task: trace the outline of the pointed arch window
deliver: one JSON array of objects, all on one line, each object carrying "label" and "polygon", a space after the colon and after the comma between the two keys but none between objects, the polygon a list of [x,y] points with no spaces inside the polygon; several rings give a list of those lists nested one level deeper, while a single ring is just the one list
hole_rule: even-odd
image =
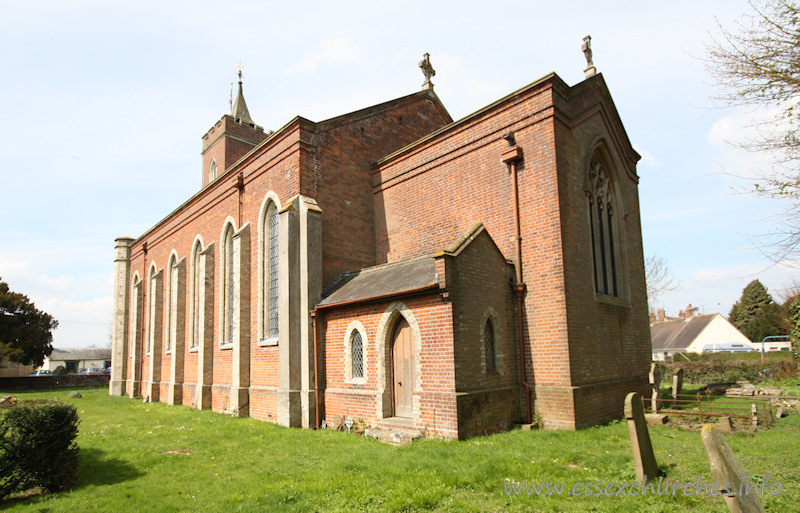
[{"label": "pointed arch window", "polygon": [[264,216],[261,221],[262,231],[262,251],[261,260],[262,264],[261,307],[261,331],[260,336],[263,341],[277,341],[279,333],[279,220],[278,209],[274,201],[269,201],[268,205],[264,212]]},{"label": "pointed arch window", "polygon": [[484,355],[485,369],[487,374],[493,374],[497,373],[495,331],[491,319],[487,319],[484,328]]},{"label": "pointed arch window", "polygon": [[610,170],[603,155],[599,151],[595,151],[590,162],[588,200],[594,272],[594,284],[596,293],[616,297],[620,296],[620,288],[618,268],[618,242],[615,227],[617,210]]},{"label": "pointed arch window", "polygon": [[209,182],[214,180],[216,178],[217,174],[217,164],[215,160],[216,159],[212,159],[209,165],[208,175],[209,177]]}]

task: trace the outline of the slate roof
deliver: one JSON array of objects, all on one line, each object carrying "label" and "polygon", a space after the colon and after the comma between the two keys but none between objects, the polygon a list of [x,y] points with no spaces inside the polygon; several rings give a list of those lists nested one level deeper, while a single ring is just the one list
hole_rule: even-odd
[{"label": "slate roof", "polygon": [[438,282],[436,277],[434,256],[427,256],[363,269],[357,272],[343,274],[331,287],[327,296],[317,306],[323,306],[396,295],[428,287],[433,288]]},{"label": "slate roof", "polygon": [[715,313],[713,314],[699,315],[695,316],[688,320],[679,319],[671,321],[656,323],[651,326],[652,351],[675,350],[682,350],[688,348],[695,339],[708,325],[714,317],[719,314]]},{"label": "slate roof", "polygon": [[111,360],[111,348],[97,348],[91,347],[89,348],[72,348],[64,349],[54,348],[52,353],[49,358],[51,361],[84,360]]}]

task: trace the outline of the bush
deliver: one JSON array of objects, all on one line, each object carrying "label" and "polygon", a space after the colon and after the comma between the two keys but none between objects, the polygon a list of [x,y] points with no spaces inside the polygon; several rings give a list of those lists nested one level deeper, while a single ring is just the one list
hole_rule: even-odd
[{"label": "bush", "polygon": [[56,400],[37,400],[35,401],[23,401],[6,410],[0,419],[0,499],[16,491],[38,486],[49,492],[54,492],[74,483],[78,468],[79,456],[75,439],[78,433],[78,415],[75,406]]},{"label": "bush", "polygon": [[53,370],[53,375],[56,376],[60,376],[67,375],[67,371],[65,366],[61,365],[60,365]]},{"label": "bush", "polygon": [[[752,353],[727,353],[705,354],[700,355],[691,353],[687,354],[691,361],[682,360],[664,364],[667,369],[664,376],[670,376],[679,368],[684,369],[684,380],[689,383],[705,384],[715,382],[733,382],[743,380],[754,382],[759,380],[759,374],[762,370],[760,353],[754,352]],[[785,379],[795,376],[797,371],[797,366],[790,354],[786,352],[770,352],[765,354],[765,367],[770,370],[772,379]]]}]

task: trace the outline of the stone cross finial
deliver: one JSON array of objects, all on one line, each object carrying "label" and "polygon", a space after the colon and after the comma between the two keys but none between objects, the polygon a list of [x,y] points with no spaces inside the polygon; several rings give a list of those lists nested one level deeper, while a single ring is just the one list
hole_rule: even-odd
[{"label": "stone cross finial", "polygon": [[419,66],[421,69],[425,77],[425,81],[422,85],[422,90],[429,89],[433,89],[433,85],[431,79],[436,73],[430,62],[430,54],[426,52],[424,55],[423,60],[419,62]]},{"label": "stone cross finial", "polygon": [[584,70],[585,76],[588,79],[596,74],[596,69],[593,63],[591,44],[591,37],[592,36],[588,35],[583,38],[582,50],[584,54],[587,61],[587,68]]}]

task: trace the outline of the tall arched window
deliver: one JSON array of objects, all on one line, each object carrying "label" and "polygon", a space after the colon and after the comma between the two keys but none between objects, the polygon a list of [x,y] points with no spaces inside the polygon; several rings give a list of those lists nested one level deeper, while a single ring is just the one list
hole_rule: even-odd
[{"label": "tall arched window", "polygon": [[178,296],[178,262],[174,253],[170,258],[168,268],[168,287],[167,310],[167,334],[165,346],[165,352],[170,352],[176,346],[177,330]]},{"label": "tall arched window", "polygon": [[484,328],[484,348],[485,368],[487,374],[492,374],[497,372],[496,355],[495,332],[491,319],[487,319]]},{"label": "tall arched window", "polygon": [[267,212],[266,221],[265,225],[268,225],[268,236],[266,239],[264,261],[266,262],[265,277],[266,283],[264,284],[265,296],[265,335],[270,338],[278,336],[279,318],[278,319],[279,267],[279,240],[278,211],[274,204],[271,204]]},{"label": "tall arched window", "polygon": [[194,348],[199,346],[200,326],[201,319],[200,318],[200,289],[201,285],[200,266],[201,254],[203,249],[201,241],[197,240],[194,245],[192,252],[190,286],[191,286],[190,307],[190,328],[191,334],[190,347]]},{"label": "tall arched window", "polygon": [[223,258],[222,263],[222,315],[223,319],[222,328],[222,344],[231,344],[235,339],[236,322],[235,321],[235,270],[234,259],[235,255],[234,250],[234,228],[232,224],[228,224],[224,232],[222,247]]},{"label": "tall arched window", "polygon": [[209,169],[208,174],[209,178],[209,182],[214,180],[216,178],[217,174],[217,164],[215,160],[216,159],[212,159],[209,165]]},{"label": "tall arched window", "polygon": [[154,347],[157,336],[157,330],[158,326],[157,319],[159,306],[158,303],[158,274],[155,266],[151,266],[148,281],[148,339],[147,352],[151,353]]},{"label": "tall arched window", "polygon": [[137,270],[134,274],[132,282],[131,307],[131,323],[129,333],[129,354],[132,358],[141,348],[139,345],[141,342],[140,338],[141,334],[141,313],[142,283]]},{"label": "tall arched window", "polygon": [[616,207],[610,170],[603,156],[599,150],[594,152],[590,162],[588,200],[594,270],[594,279],[595,291],[600,294],[611,296],[620,296],[619,287],[617,245],[615,229],[616,216]]},{"label": "tall arched window", "polygon": [[278,343],[279,329],[279,213],[280,208],[277,196],[270,190],[262,203],[259,220],[259,249],[258,264],[259,268],[258,303],[258,337],[261,345],[274,345]]}]

